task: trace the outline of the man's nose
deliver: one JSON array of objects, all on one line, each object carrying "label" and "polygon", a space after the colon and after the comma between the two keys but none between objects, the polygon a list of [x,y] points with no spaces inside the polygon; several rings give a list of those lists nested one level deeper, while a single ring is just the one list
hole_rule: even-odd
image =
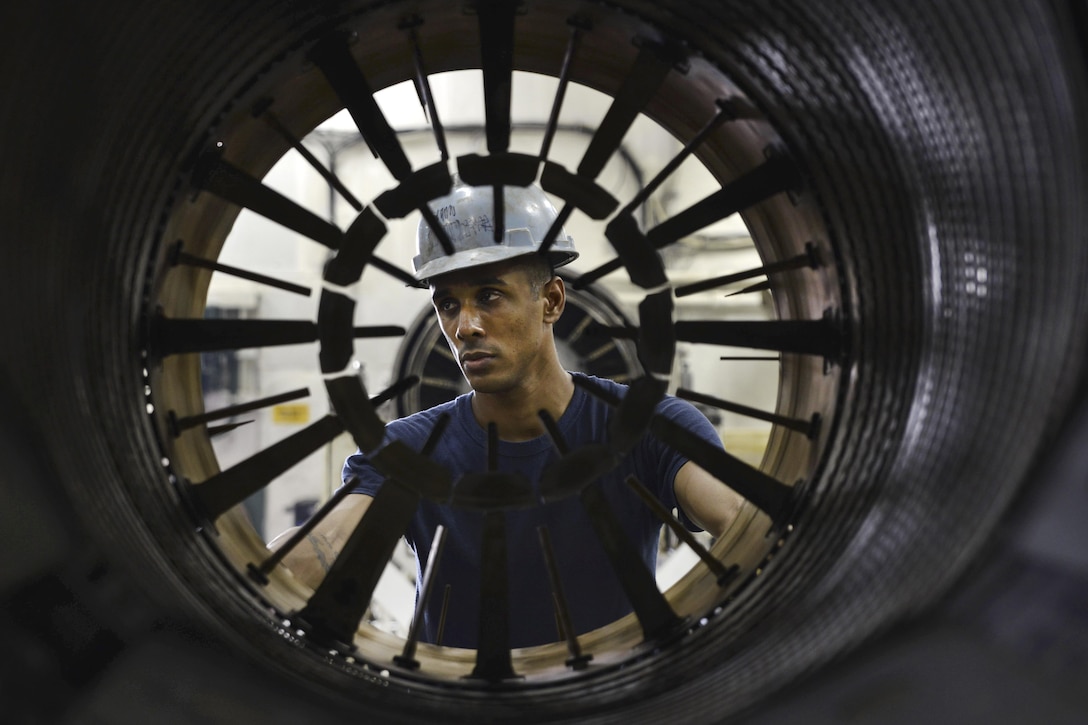
[{"label": "man's nose", "polygon": [[465,304],[461,309],[458,316],[458,322],[456,332],[458,339],[467,339],[468,337],[479,336],[483,334],[483,329],[477,309]]}]

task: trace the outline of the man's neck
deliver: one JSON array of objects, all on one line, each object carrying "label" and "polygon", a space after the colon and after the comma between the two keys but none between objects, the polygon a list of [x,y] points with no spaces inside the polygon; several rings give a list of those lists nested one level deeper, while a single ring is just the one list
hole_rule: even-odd
[{"label": "man's neck", "polygon": [[540,418],[539,411],[546,410],[554,420],[559,420],[569,405],[574,393],[574,386],[571,374],[556,364],[554,373],[546,377],[534,379],[533,384],[500,393],[474,393],[472,400],[472,410],[477,422],[483,427],[493,421],[497,426],[500,439],[508,441],[522,441],[534,439],[547,432]]}]

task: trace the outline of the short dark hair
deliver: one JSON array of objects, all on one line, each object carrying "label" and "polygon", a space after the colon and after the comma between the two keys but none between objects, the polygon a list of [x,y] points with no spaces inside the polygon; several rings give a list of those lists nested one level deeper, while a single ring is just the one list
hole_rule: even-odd
[{"label": "short dark hair", "polygon": [[539,254],[525,255],[518,260],[524,267],[531,291],[535,295],[541,294],[543,288],[555,275],[554,269],[549,258]]}]

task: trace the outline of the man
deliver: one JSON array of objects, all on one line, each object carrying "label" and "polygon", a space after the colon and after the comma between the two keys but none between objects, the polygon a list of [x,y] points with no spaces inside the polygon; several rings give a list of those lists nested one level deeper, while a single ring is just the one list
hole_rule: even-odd
[{"label": "man", "polygon": [[[488,425],[498,427],[498,471],[523,475],[539,496],[540,472],[559,455],[540,415],[546,410],[569,449],[606,442],[611,406],[587,392],[559,362],[552,329],[565,306],[565,284],[553,269],[576,259],[572,240],[562,232],[545,259],[537,250],[557,214],[539,187],[505,189],[505,236],[500,244],[494,243],[492,188],[466,186],[456,181],[452,194],[431,205],[454,245],[455,254],[445,254],[426,222],[420,222],[414,266],[417,278],[428,283],[442,332],[473,391],[453,401],[387,424],[386,441],[397,439],[419,451],[441,414],[452,416],[430,457],[452,471],[455,489],[460,475],[488,470]],[[537,531],[547,526],[576,634],[603,626],[630,612],[632,608],[577,495],[505,513],[512,648],[559,641],[552,595]],[[647,433],[618,464],[596,484],[651,571],[655,564],[661,523],[626,485],[625,477],[635,474],[669,509],[678,508],[686,525],[720,535],[739,512],[740,498],[700,468]],[[476,647],[480,624],[480,568],[484,515],[480,512],[423,501],[406,533],[421,572],[439,523],[449,532],[433,589],[450,595],[431,597],[424,617],[423,640],[458,647]],[[362,452],[347,458],[344,479],[358,478],[352,493],[283,562],[300,578],[315,588],[383,482]],[[656,410],[719,446],[717,432],[700,413],[684,401],[668,396]],[[590,382],[619,398],[627,387],[595,378]]]}]

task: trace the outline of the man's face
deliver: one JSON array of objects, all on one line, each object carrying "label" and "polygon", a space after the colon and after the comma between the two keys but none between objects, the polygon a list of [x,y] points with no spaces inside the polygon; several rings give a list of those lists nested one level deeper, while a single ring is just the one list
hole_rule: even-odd
[{"label": "man's face", "polygon": [[546,345],[551,345],[550,322],[554,322],[554,301],[539,290],[533,290],[525,266],[514,260],[447,273],[431,280],[432,300],[442,329],[467,381],[478,393],[503,393],[532,383],[547,364]]}]

